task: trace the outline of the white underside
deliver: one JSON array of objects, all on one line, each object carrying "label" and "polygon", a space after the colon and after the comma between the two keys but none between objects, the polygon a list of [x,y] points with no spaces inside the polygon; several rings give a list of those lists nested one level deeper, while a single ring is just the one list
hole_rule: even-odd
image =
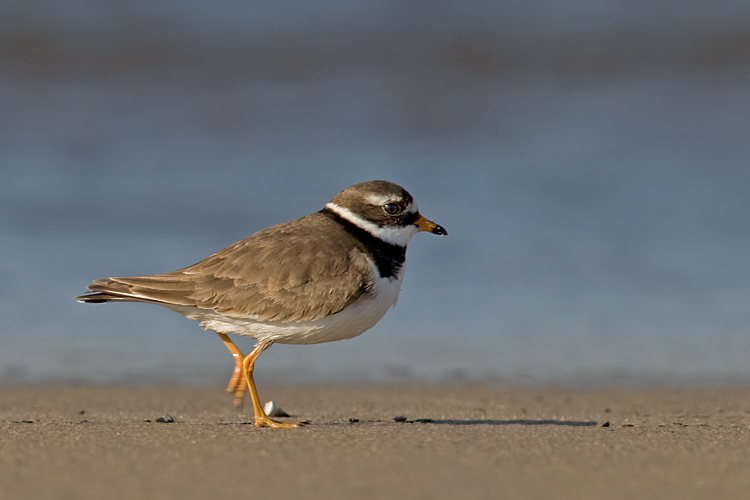
[{"label": "white underside", "polygon": [[190,319],[197,320],[203,328],[226,334],[236,334],[251,337],[258,340],[289,344],[311,344],[328,342],[352,338],[357,336],[374,326],[397,301],[401,286],[404,272],[404,265],[396,278],[377,278],[371,292],[363,295],[343,310],[335,314],[317,320],[297,321],[265,321],[252,317],[229,316],[209,310],[183,306],[164,305]]}]

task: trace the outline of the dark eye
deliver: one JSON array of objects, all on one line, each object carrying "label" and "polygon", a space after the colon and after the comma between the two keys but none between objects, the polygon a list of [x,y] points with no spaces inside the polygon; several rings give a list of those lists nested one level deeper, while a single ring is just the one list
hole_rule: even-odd
[{"label": "dark eye", "polygon": [[388,203],[383,206],[384,210],[390,215],[395,215],[401,211],[401,207],[397,204],[395,203]]}]

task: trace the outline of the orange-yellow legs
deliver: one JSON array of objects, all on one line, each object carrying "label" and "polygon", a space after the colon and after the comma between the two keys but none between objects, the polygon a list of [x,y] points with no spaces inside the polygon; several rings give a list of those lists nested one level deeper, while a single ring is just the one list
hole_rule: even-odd
[{"label": "orange-yellow legs", "polygon": [[241,406],[245,390],[245,386],[249,388],[250,395],[253,407],[256,427],[289,428],[300,427],[305,422],[293,423],[279,422],[271,419],[264,411],[259,398],[253,375],[254,367],[255,362],[259,355],[273,343],[269,341],[259,341],[251,353],[244,357],[241,352],[229,338],[228,336],[217,332],[235,359],[235,369],[229,383],[227,390],[234,393],[235,404]]},{"label": "orange-yellow legs", "polygon": [[242,363],[245,356],[226,334],[216,332],[220,337],[233,356],[235,363],[235,367],[226,390],[234,394],[234,403],[238,408],[243,406],[243,400],[246,387],[246,383],[242,368]]},{"label": "orange-yellow legs", "polygon": [[242,367],[250,394],[253,406],[256,427],[290,428],[297,427],[305,424],[304,422],[286,423],[273,420],[267,416],[261,405],[256,386],[253,378],[254,364],[261,352],[270,346],[273,343],[269,341],[258,341],[254,349],[249,355],[245,357],[242,363]]}]

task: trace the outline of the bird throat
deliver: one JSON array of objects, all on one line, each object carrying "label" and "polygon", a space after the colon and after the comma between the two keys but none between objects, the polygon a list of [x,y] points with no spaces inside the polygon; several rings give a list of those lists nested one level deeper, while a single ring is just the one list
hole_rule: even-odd
[{"label": "bird throat", "polygon": [[396,278],[404,263],[406,252],[406,247],[392,244],[382,240],[326,207],[319,211],[333,220],[363,245],[370,256],[373,260],[381,278]]}]

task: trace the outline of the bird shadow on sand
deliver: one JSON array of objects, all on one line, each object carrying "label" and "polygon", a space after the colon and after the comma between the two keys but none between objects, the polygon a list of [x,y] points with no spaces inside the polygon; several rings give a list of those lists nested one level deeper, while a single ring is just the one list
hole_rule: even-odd
[{"label": "bird shadow on sand", "polygon": [[483,425],[497,426],[508,425],[537,426],[551,425],[554,426],[579,427],[593,427],[599,424],[595,421],[581,421],[559,420],[543,419],[545,420],[521,419],[511,419],[507,420],[489,419],[470,419],[466,420],[454,419],[442,419],[438,420],[428,419],[423,419],[414,422],[428,424],[464,426]]}]

